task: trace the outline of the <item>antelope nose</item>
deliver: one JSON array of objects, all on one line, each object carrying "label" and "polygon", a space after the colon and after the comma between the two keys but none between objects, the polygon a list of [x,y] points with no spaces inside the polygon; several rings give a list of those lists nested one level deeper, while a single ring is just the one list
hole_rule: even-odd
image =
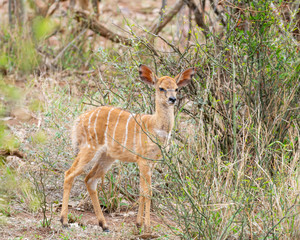
[{"label": "antelope nose", "polygon": [[169,96],[169,100],[171,103],[175,103],[176,99],[176,97],[172,96],[170,98]]}]

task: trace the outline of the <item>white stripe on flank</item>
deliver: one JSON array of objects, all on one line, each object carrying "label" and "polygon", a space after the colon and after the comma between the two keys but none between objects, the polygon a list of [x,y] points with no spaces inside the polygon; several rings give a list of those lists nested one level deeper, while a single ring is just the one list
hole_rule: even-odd
[{"label": "white stripe on flank", "polygon": [[134,123],[134,131],[133,146],[133,150],[135,154],[136,152],[136,127],[137,123],[136,125],[136,119],[133,120],[135,120]]},{"label": "white stripe on flank", "polygon": [[117,126],[119,122],[120,117],[123,111],[124,110],[121,110],[118,116],[118,118],[114,129],[113,136],[113,141],[114,141],[113,145],[114,145],[116,141],[115,140],[115,135],[117,127]]},{"label": "white stripe on flank", "polygon": [[112,107],[108,114],[106,126],[105,135],[104,133],[105,137],[105,145],[107,145],[107,133],[109,121],[110,116],[111,112],[115,109],[113,108]]},{"label": "white stripe on flank", "polygon": [[97,144],[98,144],[98,140],[96,128],[97,124],[97,120],[99,113],[101,110],[101,108],[99,108],[97,112],[96,117],[94,123],[94,129],[95,137],[96,141],[95,139],[96,143]]},{"label": "white stripe on flank", "polygon": [[142,120],[144,115],[142,117],[141,115],[140,129],[140,146],[142,149],[142,138],[143,124]]},{"label": "white stripe on flank", "polygon": [[126,125],[126,133],[124,142],[123,147],[123,153],[126,147],[127,140],[128,136],[128,128],[129,122],[133,115],[131,113],[130,116],[128,118]]},{"label": "white stripe on flank", "polygon": [[90,132],[91,122],[92,117],[94,114],[95,113],[96,109],[90,114],[89,120],[88,127],[89,138],[90,137],[92,143],[92,137]]}]

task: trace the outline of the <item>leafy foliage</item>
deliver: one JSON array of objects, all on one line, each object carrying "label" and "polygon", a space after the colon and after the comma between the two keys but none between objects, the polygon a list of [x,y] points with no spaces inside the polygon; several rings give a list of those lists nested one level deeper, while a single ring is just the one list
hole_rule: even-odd
[{"label": "leafy foliage", "polygon": [[[153,178],[153,207],[176,236],[183,239],[264,239],[299,238],[300,219],[299,214],[299,86],[300,67],[299,45],[290,33],[293,29],[293,21],[283,26],[279,18],[274,12],[273,5],[280,9],[284,1],[231,1],[223,6],[226,23],[217,31],[215,26],[204,29],[190,21],[187,34],[167,28],[157,37],[135,22],[125,20],[126,28],[133,46],[113,45],[95,47],[95,38],[87,35],[87,29],[83,26],[65,28],[65,34],[58,34],[58,46],[54,47],[49,44],[51,35],[59,32],[59,26],[51,18],[35,17],[32,23],[22,29],[4,29],[0,43],[0,71],[4,75],[15,74],[32,78],[31,74],[42,75],[51,72],[67,74],[57,86],[54,78],[42,78],[41,89],[46,102],[33,97],[28,100],[29,109],[40,119],[38,125],[23,124],[28,134],[22,141],[12,134],[4,123],[0,123],[0,146],[8,150],[19,149],[25,152],[33,167],[23,173],[24,183],[4,164],[1,169],[6,184],[0,191],[14,198],[16,192],[18,198],[24,200],[32,211],[41,208],[44,214],[43,226],[50,226],[52,218],[48,213],[54,203],[60,201],[63,173],[72,163],[73,154],[70,146],[69,133],[73,120],[81,113],[94,106],[113,105],[135,112],[150,114],[154,112],[154,90],[138,81],[138,65],[142,63],[152,66],[158,76],[168,75],[174,76],[187,67],[196,67],[198,70],[192,85],[180,90],[176,112],[176,122],[168,152],[163,149],[163,159],[157,165]],[[138,170],[134,164],[116,163],[107,175],[99,195],[100,203],[109,212],[115,212],[133,205],[139,196]],[[7,115],[11,106],[21,101],[22,90],[6,79],[0,79],[0,93],[4,100],[0,107],[0,117]],[[80,194],[73,193],[73,199],[83,199],[83,187],[75,186]],[[66,25],[71,27],[74,21],[70,18],[66,18]],[[0,211],[7,207],[0,202]],[[62,233],[61,238],[69,237]]]}]

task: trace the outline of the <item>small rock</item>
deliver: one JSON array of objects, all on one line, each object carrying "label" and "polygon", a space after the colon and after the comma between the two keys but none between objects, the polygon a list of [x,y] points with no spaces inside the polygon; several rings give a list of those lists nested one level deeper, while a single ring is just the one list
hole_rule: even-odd
[{"label": "small rock", "polygon": [[75,228],[79,228],[80,227],[78,223],[76,222],[74,223],[70,223],[70,227]]}]

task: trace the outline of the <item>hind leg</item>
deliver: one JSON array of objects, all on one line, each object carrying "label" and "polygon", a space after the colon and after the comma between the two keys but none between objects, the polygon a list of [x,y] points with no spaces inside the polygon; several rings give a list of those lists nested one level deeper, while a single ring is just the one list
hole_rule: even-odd
[{"label": "hind leg", "polygon": [[98,179],[102,178],[102,182],[103,180],[105,175],[108,170],[111,166],[114,161],[115,160],[108,157],[107,157],[105,153],[101,155],[98,161],[92,169],[85,178],[85,183],[88,191],[91,198],[94,210],[99,224],[105,232],[109,232],[109,230],[103,214],[100,206],[98,197],[97,192],[97,185]]},{"label": "hind leg", "polygon": [[73,184],[74,178],[82,173],[86,164],[90,162],[93,158],[95,154],[95,151],[93,151],[89,148],[86,147],[81,149],[74,161],[70,169],[65,172],[64,184],[63,188],[64,190],[63,194],[63,198],[61,214],[61,220],[60,220],[63,225],[63,226],[67,226],[68,222],[67,216],[68,212],[68,203],[71,189]]}]

